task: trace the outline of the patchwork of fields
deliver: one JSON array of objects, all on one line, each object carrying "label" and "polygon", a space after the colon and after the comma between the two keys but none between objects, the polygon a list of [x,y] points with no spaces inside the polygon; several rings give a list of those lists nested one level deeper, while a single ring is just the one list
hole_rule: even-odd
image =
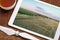
[{"label": "patchwork of fields", "polygon": [[54,38],[55,33],[58,25],[58,21],[55,20],[42,15],[36,13],[28,10],[24,9],[21,8],[18,13],[16,18],[14,22],[15,25],[25,28],[38,33],[49,37]]}]

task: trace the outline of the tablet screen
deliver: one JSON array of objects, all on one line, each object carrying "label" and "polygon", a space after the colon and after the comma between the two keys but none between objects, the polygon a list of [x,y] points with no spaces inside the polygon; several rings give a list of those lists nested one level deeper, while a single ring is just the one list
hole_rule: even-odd
[{"label": "tablet screen", "polygon": [[29,30],[37,33],[48,37],[50,38],[54,38],[56,32],[60,19],[60,9],[47,5],[40,2],[38,2],[34,0],[23,0],[20,8],[19,9],[13,24],[18,26]]}]

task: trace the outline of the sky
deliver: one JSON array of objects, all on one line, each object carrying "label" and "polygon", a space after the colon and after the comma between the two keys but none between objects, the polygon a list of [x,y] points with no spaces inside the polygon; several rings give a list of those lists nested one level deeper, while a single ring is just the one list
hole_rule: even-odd
[{"label": "sky", "polygon": [[[46,12],[50,14],[55,16],[60,17],[60,9],[56,8],[55,8],[51,6],[46,5],[40,2],[38,2],[35,0],[23,0],[21,7],[32,11],[40,10],[43,12]],[[39,7],[40,7],[40,9],[36,8]],[[36,9],[37,10],[35,10],[35,9]],[[44,11],[44,10],[45,10],[46,11]],[[44,14],[45,13],[43,13],[43,14]]]}]

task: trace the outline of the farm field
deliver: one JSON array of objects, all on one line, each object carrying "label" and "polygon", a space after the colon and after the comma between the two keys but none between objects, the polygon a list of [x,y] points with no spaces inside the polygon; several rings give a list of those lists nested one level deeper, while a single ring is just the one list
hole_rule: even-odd
[{"label": "farm field", "polygon": [[49,37],[54,38],[55,33],[59,22],[58,21],[47,17],[43,15],[41,15],[32,11],[26,10],[28,9],[21,8],[20,9],[15,19],[14,24],[16,25],[24,28],[35,32]]}]

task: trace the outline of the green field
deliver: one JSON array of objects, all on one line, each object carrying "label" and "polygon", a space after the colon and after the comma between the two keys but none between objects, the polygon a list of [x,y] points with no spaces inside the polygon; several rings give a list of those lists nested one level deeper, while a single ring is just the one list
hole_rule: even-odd
[{"label": "green field", "polygon": [[27,29],[31,30],[38,33],[49,37],[54,38],[55,33],[58,25],[58,21],[55,20],[42,15],[36,13],[22,8],[21,7],[18,13],[14,22],[15,25],[20,26]]}]

